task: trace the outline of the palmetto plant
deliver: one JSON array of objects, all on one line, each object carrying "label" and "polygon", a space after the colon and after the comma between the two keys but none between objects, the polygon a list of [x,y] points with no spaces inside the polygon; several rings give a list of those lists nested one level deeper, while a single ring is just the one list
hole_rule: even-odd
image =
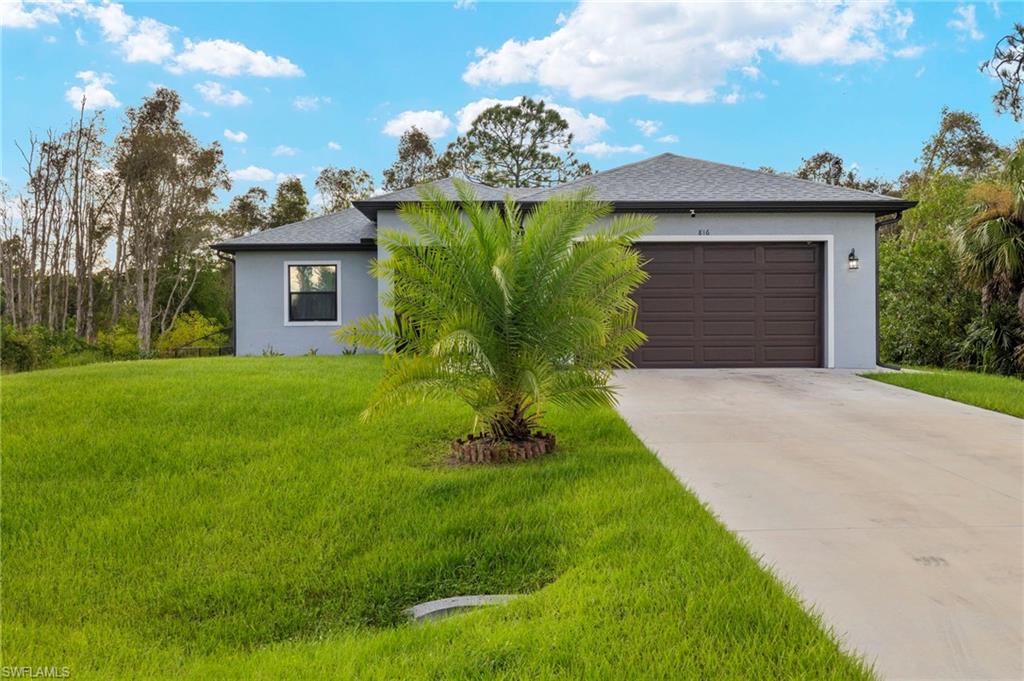
[{"label": "palmetto plant", "polygon": [[646,279],[639,255],[630,244],[652,227],[652,218],[633,215],[617,216],[602,227],[595,225],[612,212],[609,204],[594,201],[587,191],[548,200],[525,212],[508,197],[502,206],[482,206],[467,183],[456,181],[458,202],[452,202],[431,185],[420,189],[421,202],[402,206],[399,212],[412,232],[384,231],[378,237],[391,256],[375,262],[371,271],[391,284],[383,302],[395,314],[365,318],[336,332],[341,342],[386,352],[385,374],[364,416],[419,399],[455,395],[473,408],[483,434],[501,442],[528,438],[548,405],[605,405],[614,401],[614,388],[608,383],[613,369],[628,366],[627,354],[646,339],[635,327],[636,307],[629,294]]}]

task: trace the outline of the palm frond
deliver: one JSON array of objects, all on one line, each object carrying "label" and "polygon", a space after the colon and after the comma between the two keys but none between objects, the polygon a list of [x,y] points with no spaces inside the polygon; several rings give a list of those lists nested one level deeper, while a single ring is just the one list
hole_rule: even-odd
[{"label": "palm frond", "polygon": [[611,205],[593,200],[592,190],[568,194],[541,203],[526,213],[507,195],[501,207],[482,205],[468,183],[455,181],[457,201],[448,200],[436,187],[422,187],[420,203],[403,205],[398,211],[410,230],[382,230],[378,240],[386,256],[372,263],[373,274],[389,281],[381,300],[403,323],[374,318],[345,327],[338,337],[390,353],[382,382],[366,412],[367,416],[415,400],[449,394],[467,402],[490,432],[505,438],[528,432],[549,403],[581,407],[610,404],[615,394],[607,383],[613,369],[629,365],[627,355],[646,338],[635,328],[636,306],[630,293],[645,280],[639,253],[630,245],[653,227],[653,219],[641,216],[610,216]]}]

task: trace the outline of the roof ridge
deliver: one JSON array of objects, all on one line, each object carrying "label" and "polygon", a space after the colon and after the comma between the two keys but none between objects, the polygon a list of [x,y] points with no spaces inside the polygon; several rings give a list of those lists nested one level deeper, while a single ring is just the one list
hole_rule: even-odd
[{"label": "roof ridge", "polygon": [[773,178],[783,181],[792,181],[809,184],[819,187],[823,186],[848,192],[855,192],[869,197],[895,199],[900,198],[888,195],[840,185],[831,185],[813,180],[796,177],[791,174],[783,172],[775,173],[766,173],[761,170],[668,152],[662,153],[582,177],[566,183],[544,188],[539,188],[537,192],[533,192],[521,198],[527,198],[544,191],[552,192],[572,187],[591,180],[595,178],[656,161],[668,157],[731,170],[744,172],[764,178]]},{"label": "roof ridge", "polygon": [[823,186],[856,192],[874,197],[897,198],[884,194],[877,193],[841,185],[832,185],[804,178],[800,178],[785,172],[767,173],[760,170],[693,157],[689,157],[665,152],[667,154],[662,154],[699,162],[709,165],[738,170],[759,175],[763,177],[776,178],[787,181],[795,181],[803,183],[809,183],[816,186]]},{"label": "roof ridge", "polygon": [[602,171],[598,171],[590,175],[583,176],[562,184],[545,187],[539,187],[535,193],[534,191],[522,198],[526,198],[540,192],[557,190],[567,188],[582,182],[590,180],[599,176],[606,176],[611,173],[647,163],[666,156],[675,156],[681,158],[686,158],[670,152],[664,152],[657,155],[635,161]]},{"label": "roof ridge", "polygon": [[354,203],[382,201],[387,201],[389,197],[395,194],[419,187],[423,186],[434,185],[441,183],[449,183],[454,184],[455,180],[466,182],[474,187],[487,189],[495,191],[536,189],[531,187],[500,187],[473,180],[469,178],[457,175],[448,175],[446,177],[420,182],[387,192],[387,193],[375,195],[364,199],[360,199]]}]

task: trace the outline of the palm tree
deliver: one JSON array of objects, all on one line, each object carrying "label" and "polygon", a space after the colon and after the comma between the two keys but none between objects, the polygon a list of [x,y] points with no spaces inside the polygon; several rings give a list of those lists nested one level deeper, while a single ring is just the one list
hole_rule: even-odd
[{"label": "palm tree", "polygon": [[981,365],[987,370],[990,366],[1002,373],[1024,372],[1024,140],[1020,140],[1016,149],[1008,158],[1000,178],[994,181],[980,181],[970,189],[968,197],[974,205],[973,216],[956,230],[956,239],[962,272],[967,282],[981,289],[984,316],[971,326],[961,349],[964,356],[985,358]]},{"label": "palm tree", "polygon": [[526,213],[507,196],[502,206],[482,206],[469,184],[456,181],[458,204],[430,185],[420,189],[421,202],[402,206],[398,212],[413,232],[384,231],[378,237],[391,256],[373,263],[372,274],[391,283],[383,301],[395,316],[367,317],[336,332],[340,342],[387,352],[384,376],[363,417],[419,399],[454,395],[474,409],[482,435],[500,443],[529,439],[548,405],[604,405],[614,402],[614,388],[608,384],[612,369],[629,366],[627,354],[647,339],[635,326],[636,306],[629,294],[647,278],[632,242],[652,227],[653,218],[633,215],[615,217],[603,226],[589,229],[612,212],[610,204],[593,201],[591,192],[584,191],[545,201]]},{"label": "palm tree", "polygon": [[994,302],[1016,303],[1020,317],[1024,318],[1024,139],[1008,159],[1001,178],[997,181],[983,181],[976,184],[967,195],[974,205],[974,215],[957,230],[956,235],[962,270],[967,281],[981,290],[983,306],[987,309]]}]

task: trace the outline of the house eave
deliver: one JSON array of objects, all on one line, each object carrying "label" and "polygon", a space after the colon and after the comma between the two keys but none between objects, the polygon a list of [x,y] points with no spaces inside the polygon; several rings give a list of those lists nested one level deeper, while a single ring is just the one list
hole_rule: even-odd
[{"label": "house eave", "polygon": [[[870,213],[878,216],[907,210],[917,205],[916,201],[892,199],[876,201],[611,201],[614,213],[687,213],[691,211],[751,213],[774,212]],[[361,201],[354,204],[369,219],[376,220],[378,210],[394,210],[404,202],[380,201]],[[520,205],[527,208],[536,205],[537,201],[519,200]],[[485,201],[484,204],[495,204],[499,201]]]},{"label": "house eave", "polygon": [[210,248],[217,251],[227,253],[233,253],[245,251],[369,251],[376,252],[377,248],[376,241],[369,241],[360,243],[293,243],[271,244],[266,243],[252,244],[236,244],[224,243],[212,244]]},{"label": "house eave", "polygon": [[914,201],[891,200],[887,201],[709,201],[694,201],[690,202],[670,201],[611,201],[615,213],[688,213],[692,211],[711,213],[805,213],[809,212],[822,213],[871,213],[877,215],[887,214],[905,210],[917,205]]}]

